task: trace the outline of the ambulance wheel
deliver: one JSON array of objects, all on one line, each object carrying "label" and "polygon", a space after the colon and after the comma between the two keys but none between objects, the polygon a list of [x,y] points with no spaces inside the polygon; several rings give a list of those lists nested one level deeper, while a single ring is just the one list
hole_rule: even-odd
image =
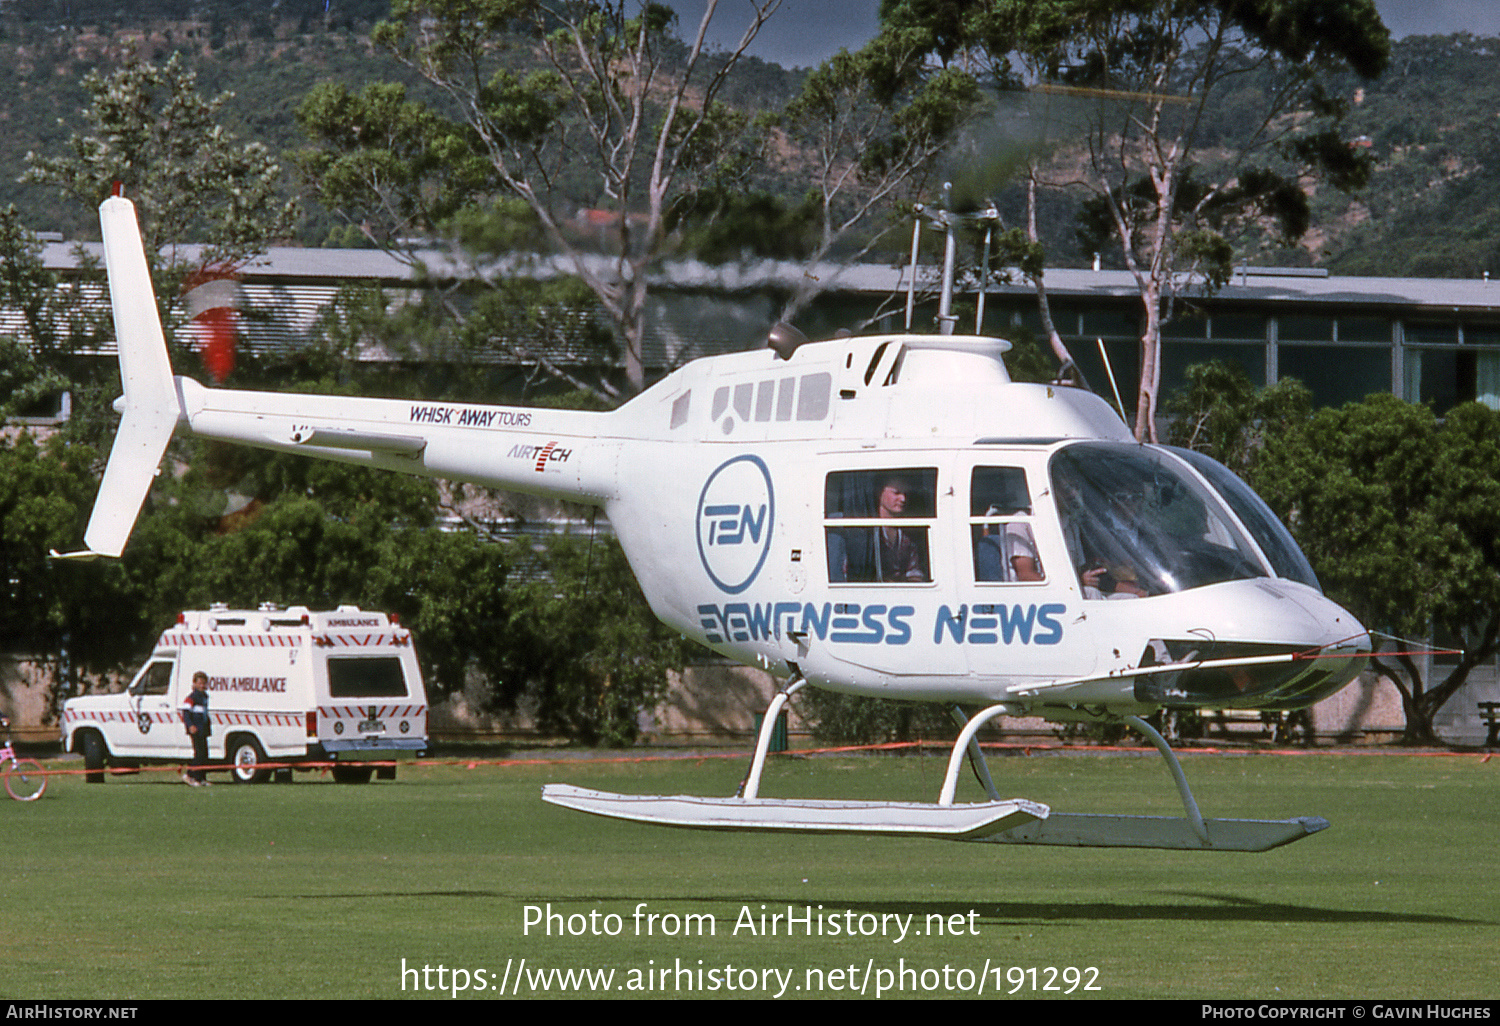
[{"label": "ambulance wheel", "polygon": [[343,766],[335,765],[332,770],[333,778],[337,783],[360,784],[368,783],[371,779],[372,769],[367,767],[353,766]]},{"label": "ambulance wheel", "polygon": [[103,740],[96,732],[86,732],[82,739],[82,748],[85,770],[85,779],[87,783],[101,783],[105,781],[106,750]]},{"label": "ambulance wheel", "polygon": [[228,749],[232,781],[238,784],[257,784],[265,782],[269,777],[271,771],[259,767],[266,761],[266,756],[256,740],[246,737],[235,737],[230,740]]}]

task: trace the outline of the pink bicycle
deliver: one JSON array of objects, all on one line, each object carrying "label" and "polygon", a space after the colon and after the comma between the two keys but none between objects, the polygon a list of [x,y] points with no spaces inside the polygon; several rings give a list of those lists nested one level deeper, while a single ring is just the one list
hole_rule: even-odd
[{"label": "pink bicycle", "polygon": [[17,758],[10,735],[10,724],[8,718],[0,717],[0,726],[6,730],[6,743],[0,750],[0,771],[3,775],[5,789],[12,799],[20,801],[32,801],[41,797],[47,787],[47,778],[40,764],[34,760]]}]

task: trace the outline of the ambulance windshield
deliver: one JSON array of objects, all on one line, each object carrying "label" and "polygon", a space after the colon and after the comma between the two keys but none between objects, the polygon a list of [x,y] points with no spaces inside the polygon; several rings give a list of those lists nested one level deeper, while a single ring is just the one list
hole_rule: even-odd
[{"label": "ambulance windshield", "polygon": [[1086,598],[1148,597],[1233,580],[1270,576],[1251,542],[1219,499],[1171,455],[1158,449],[1109,443],[1082,443],[1059,450],[1050,461],[1056,502],[1069,552]]}]

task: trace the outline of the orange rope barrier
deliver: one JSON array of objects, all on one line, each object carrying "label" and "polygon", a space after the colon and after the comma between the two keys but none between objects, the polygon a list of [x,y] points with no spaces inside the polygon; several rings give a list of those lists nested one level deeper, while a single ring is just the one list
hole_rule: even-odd
[{"label": "orange rope barrier", "polygon": [[[742,760],[752,756],[749,749],[720,752],[659,753],[637,755],[483,759],[459,758],[342,762],[326,761],[266,762],[257,764],[256,771],[285,769],[329,771],[336,767],[376,769],[403,766],[413,769],[455,765],[474,770],[482,766],[509,767],[554,765],[622,764],[720,759]],[[1481,763],[1488,763],[1494,756],[1494,752],[1404,750],[1394,751],[1376,746],[1301,749],[1294,748],[1225,749],[1214,747],[1174,748],[1178,754],[1227,755],[1336,755],[1347,756],[1478,757]],[[986,750],[1031,756],[1035,754],[1157,754],[1148,746],[1038,744],[990,742],[980,745]],[[951,743],[935,741],[912,741],[789,750],[769,754],[800,757],[914,750],[929,748],[951,751]],[[196,767],[186,763],[169,763],[135,768],[110,767],[104,770],[112,777],[157,772],[180,774]],[[82,768],[44,768],[41,776],[77,776],[101,771]],[[233,767],[225,763],[213,763],[203,767],[206,772],[229,772]]]}]

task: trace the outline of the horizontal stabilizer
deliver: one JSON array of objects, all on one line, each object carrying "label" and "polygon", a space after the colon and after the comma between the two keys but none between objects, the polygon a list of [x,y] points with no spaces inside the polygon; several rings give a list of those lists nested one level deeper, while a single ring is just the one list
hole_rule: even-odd
[{"label": "horizontal stabilizer", "polygon": [[928,836],[959,840],[977,839],[1046,819],[1049,807],[1022,799],[946,806],[923,803],[778,799],[708,798],[689,796],[637,796],[594,791],[561,784],[549,784],[543,788],[543,799],[550,803],[596,815],[658,825],[701,829],[893,836]]},{"label": "horizontal stabilizer", "polygon": [[374,432],[319,427],[299,429],[292,434],[291,441],[300,445],[329,448],[384,452],[407,456],[415,456],[422,452],[427,444],[427,439],[420,436],[389,434]]}]

